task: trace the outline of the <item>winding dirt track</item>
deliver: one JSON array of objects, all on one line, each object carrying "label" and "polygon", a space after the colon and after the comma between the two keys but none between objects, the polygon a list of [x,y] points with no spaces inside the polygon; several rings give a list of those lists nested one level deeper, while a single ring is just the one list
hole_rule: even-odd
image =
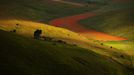
[{"label": "winding dirt track", "polygon": [[79,33],[79,34],[84,36],[88,38],[91,38],[96,40],[109,41],[115,41],[128,40],[126,38],[114,36],[101,32],[95,31],[96,30],[91,30],[87,29],[78,23],[80,20],[88,18],[94,17],[97,15],[94,13],[86,13],[78,15],[77,15],[61,18],[50,21],[50,24],[55,26],[60,27],[66,28],[72,31]]}]

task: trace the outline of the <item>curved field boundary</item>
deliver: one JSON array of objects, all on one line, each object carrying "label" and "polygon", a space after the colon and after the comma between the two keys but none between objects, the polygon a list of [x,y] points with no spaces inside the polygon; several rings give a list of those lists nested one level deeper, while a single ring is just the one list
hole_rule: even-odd
[{"label": "curved field boundary", "polygon": [[50,24],[56,26],[66,28],[73,31],[78,33],[82,35],[88,37],[86,38],[96,39],[94,40],[108,41],[116,41],[127,40],[127,39],[122,37],[114,36],[101,32],[100,32],[93,30],[89,30],[83,27],[78,23],[80,20],[92,17],[95,17],[97,14],[91,12],[87,12],[89,13],[86,13],[78,15],[71,16],[57,19],[50,21]]}]

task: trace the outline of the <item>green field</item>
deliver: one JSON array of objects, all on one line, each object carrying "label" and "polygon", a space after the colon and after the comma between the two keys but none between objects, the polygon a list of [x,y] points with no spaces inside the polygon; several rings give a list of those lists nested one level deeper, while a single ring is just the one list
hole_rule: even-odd
[{"label": "green field", "polygon": [[90,11],[99,7],[79,7],[67,4],[65,4],[58,2],[54,2],[50,0],[39,0],[41,1],[37,0],[13,0],[15,1],[9,0],[0,0],[0,8],[1,12],[0,13],[0,17],[1,19],[6,18],[11,18],[15,19],[13,18],[22,19],[31,20],[35,21],[49,23],[47,22],[53,19],[61,17],[68,16],[76,14],[79,14],[85,12]]},{"label": "green field", "polygon": [[131,3],[118,3],[120,4],[116,3],[112,4],[105,7],[101,9],[95,11],[95,12],[97,15],[97,16],[83,20],[80,21],[80,23],[84,26],[89,29],[93,29],[97,31],[103,32],[111,35],[123,37],[128,38],[128,40],[122,41],[113,41],[103,42],[101,43],[105,46],[108,46],[116,49],[122,51],[120,52],[125,52],[125,53],[130,55],[132,56],[132,60],[133,60],[134,46],[134,40],[133,42],[134,34],[133,36],[134,32],[133,30],[134,28],[134,14],[133,7],[134,9],[133,2]]},{"label": "green field", "polygon": [[105,3],[113,1],[111,0],[64,0],[66,1],[70,1],[80,3],[90,3],[88,2],[93,3]]},{"label": "green field", "polygon": [[[134,33],[133,28],[134,30],[134,11],[130,8],[128,10],[129,4],[125,5],[123,4],[112,7],[110,7],[114,5],[96,5],[92,7],[88,6],[76,6],[58,2],[54,2],[51,0],[0,0],[0,44],[0,75],[133,75],[134,73],[134,59],[134,53],[133,49],[134,45],[134,35],[131,35]],[[97,16],[89,19],[83,20],[81,22],[84,26],[90,29],[94,29],[98,31],[104,32],[109,34],[128,38],[131,40],[121,41],[110,41],[106,42],[102,41],[92,40],[78,34],[67,29],[51,26],[47,24],[50,20],[57,18],[74,15],[86,12],[91,11],[97,13]],[[43,31],[41,36],[46,37],[53,38],[55,41],[46,41],[42,39],[38,40],[33,39],[33,34],[36,29],[40,29]],[[64,43],[58,42],[56,40],[64,41]],[[11,32],[12,30],[16,30],[16,33]],[[103,11],[108,8],[110,10]],[[99,8],[101,10],[94,10]],[[107,12],[111,10],[114,12]],[[125,7],[126,7],[124,10],[121,10]],[[76,1],[81,1],[79,0],[73,0]],[[119,9],[119,11],[115,11]],[[100,1],[102,0],[97,0]]]},{"label": "green field", "polygon": [[128,69],[113,61],[105,57],[99,55],[91,51],[89,51],[85,49],[74,46],[67,45],[54,42],[44,41],[37,40],[25,38],[26,37],[19,36],[13,33],[9,32],[2,31],[0,30],[1,39],[0,40],[0,55],[1,63],[0,61],[1,70],[1,74],[6,75],[12,74],[17,75],[59,75],[87,75],[91,74],[96,75],[133,75],[134,72],[130,69]]},{"label": "green field", "polygon": [[134,58],[133,53],[134,55],[134,40],[127,40],[123,41],[110,41],[102,43],[106,46],[109,46],[117,49],[120,50],[125,53],[131,56],[130,58],[127,59],[130,59],[131,57],[131,59],[133,63]]},{"label": "green field", "polygon": [[114,41],[104,42],[105,45],[113,46],[114,47],[121,50],[125,51],[130,50],[130,51],[134,51],[134,40],[128,40],[124,41]]},{"label": "green field", "polygon": [[134,28],[134,11],[132,10],[133,8],[132,9],[113,11],[114,12],[109,12],[101,14],[95,17],[84,20],[81,21],[81,25],[82,24],[86,27],[90,29],[94,29],[98,31],[104,32],[109,34],[118,36],[125,37],[129,39],[133,39],[134,37],[133,32],[134,34],[134,31],[132,31]]}]

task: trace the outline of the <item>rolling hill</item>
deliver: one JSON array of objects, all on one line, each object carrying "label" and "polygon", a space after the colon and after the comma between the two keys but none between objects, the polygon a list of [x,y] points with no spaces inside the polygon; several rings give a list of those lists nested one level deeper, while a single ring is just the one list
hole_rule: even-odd
[{"label": "rolling hill", "polygon": [[114,3],[112,2],[117,3],[119,3],[130,2],[134,0],[66,0],[64,1],[69,1],[81,3],[91,2],[92,4],[92,2],[103,3]]},{"label": "rolling hill", "polygon": [[[14,33],[21,35],[21,36],[33,39],[33,35],[35,30],[40,29],[42,30],[42,35],[40,36],[53,38],[53,40],[61,40],[67,43],[68,44],[73,45],[87,49],[90,51],[91,49],[94,52],[99,53],[97,54],[103,55],[107,57],[111,57],[109,58],[115,60],[119,63],[127,67],[131,67],[132,69],[134,66],[134,62],[132,61],[134,61],[133,57],[134,53],[127,49],[124,51],[121,50],[113,47],[112,49],[110,44],[110,46],[100,44],[103,42],[97,42],[91,39],[86,38],[79,34],[63,28],[56,27],[49,25],[41,23],[31,21],[21,20],[0,20],[0,29],[10,32],[14,30],[17,31]],[[123,59],[121,56],[122,54],[124,57]]]},{"label": "rolling hill", "polygon": [[93,29],[103,32],[113,35],[124,37],[128,38],[129,39],[133,39],[134,37],[132,34],[134,33],[132,30],[134,29],[134,20],[133,22],[134,11],[132,10],[133,8],[132,9],[118,10],[119,11],[108,12],[97,16],[86,20],[82,20],[81,23],[86,27],[90,29]]},{"label": "rolling hill", "polygon": [[[81,7],[69,4],[62,3],[58,2],[54,2],[53,0],[0,0],[0,11],[1,9],[0,16],[0,60],[1,58],[0,66],[1,74],[8,75],[64,75],[133,75],[134,73],[133,69],[131,68],[134,68],[134,54],[133,50],[129,50],[127,47],[125,50],[119,49],[125,47],[120,47],[126,44],[133,44],[125,40],[125,43],[121,44],[119,44],[123,42],[121,41],[117,42],[113,41],[107,42],[99,41],[87,38],[78,33],[76,33],[67,29],[49,25],[45,23],[47,23],[51,20],[57,18],[68,16],[81,13],[86,12],[100,8],[100,7],[96,6],[98,7],[83,6]],[[133,13],[133,11],[128,11],[122,12],[118,11],[122,14],[114,14],[117,12],[106,14],[110,17],[106,18],[105,19],[105,23],[110,23],[109,25],[109,29],[110,31],[110,26],[112,26],[114,21],[120,26],[122,25],[120,24],[130,25],[132,29],[133,23],[132,17]],[[43,32],[41,36],[44,37],[52,38],[52,40],[47,40],[47,41],[42,38],[38,40],[33,39],[33,35],[35,30],[36,30],[40,28]],[[102,24],[101,23],[104,19],[100,19],[96,17],[103,16],[104,18],[104,13],[99,15],[91,19],[95,18],[99,19],[97,23]],[[118,32],[114,33],[110,33],[113,32],[111,27],[111,32],[105,32],[107,33],[120,36],[119,34]],[[121,36],[124,36],[130,39],[134,36],[124,35],[127,34],[122,31],[125,34]],[[102,31],[96,24],[95,28],[91,28],[97,30]],[[113,20],[115,19],[118,20],[123,19],[123,21],[121,22],[117,22]],[[85,21],[82,22],[86,24],[90,22],[85,20]],[[102,30],[109,31],[105,29],[104,29]],[[129,20],[131,19],[132,21]]]},{"label": "rolling hill", "polygon": [[111,0],[67,0],[65,1],[69,1],[81,3],[90,3],[88,2],[94,3],[92,2],[101,3],[107,3],[113,1]]},{"label": "rolling hill", "polygon": [[[109,46],[102,46],[101,43],[97,43],[92,40],[88,39],[77,33],[75,33],[66,29],[62,28],[55,27],[41,23],[37,22],[38,21],[29,20],[29,16],[27,16],[25,15],[28,13],[30,16],[32,12],[33,14],[35,12],[31,11],[31,12],[24,12],[25,9],[21,9],[23,10],[17,10],[18,12],[22,11],[22,13],[26,13],[26,14],[23,15],[25,16],[19,17],[22,15],[17,13],[14,11],[10,11],[10,12],[6,14],[5,15],[6,11],[1,17],[0,22],[0,29],[7,31],[17,30],[16,31],[16,33],[20,35],[25,36],[32,38],[33,38],[33,34],[36,29],[40,29],[44,31],[43,32],[42,36],[45,36],[53,38],[57,40],[63,40],[70,44],[73,44],[78,46],[81,47],[91,50],[93,50],[93,51],[102,55],[105,55],[111,57],[116,60],[120,63],[124,65],[129,66],[129,67],[133,65],[133,62],[131,65],[131,61],[129,59],[128,55],[123,53],[122,51],[115,48],[111,49],[111,45]],[[27,4],[33,1],[27,0],[29,1],[14,1],[13,3],[20,2],[18,3],[23,3],[29,5],[31,4]],[[120,56],[120,54],[122,54],[126,56],[128,58],[122,59]],[[9,2],[6,3],[6,0],[4,1],[0,1],[3,3],[1,4],[7,4],[3,6],[7,6],[8,5],[7,3]],[[14,5],[12,3],[9,3],[9,5],[12,5],[13,5],[14,10],[18,8],[14,8]],[[9,11],[10,9],[10,7],[8,8],[3,9]],[[25,7],[29,7],[27,6],[18,5],[17,7],[20,6]],[[36,5],[36,0],[35,0],[35,4],[32,5],[35,7]],[[9,13],[16,13],[14,15]],[[59,9],[57,6],[56,9]],[[52,10],[54,9],[50,9],[48,10]],[[35,16],[37,15],[33,16],[33,17],[37,17]],[[26,18],[25,20],[24,17],[26,17]],[[59,12],[58,14],[60,15]],[[45,0],[44,2],[46,2]],[[60,7],[62,7],[61,5]],[[37,11],[36,9],[35,11]],[[70,10],[69,12],[71,12]],[[79,11],[78,13],[80,13]],[[2,17],[3,15],[3,19]],[[12,15],[12,19],[11,17]],[[34,3],[34,0],[33,2]],[[12,6],[11,7],[12,9]],[[40,6],[39,7],[40,9]]]},{"label": "rolling hill", "polygon": [[91,74],[98,75],[133,75],[133,71],[129,70],[113,61],[106,58],[95,53],[91,51],[88,51],[85,49],[73,46],[62,44],[54,42],[42,41],[31,39],[26,38],[15,34],[14,33],[2,31],[0,30],[1,39],[0,40],[0,55],[1,63],[0,61],[1,70],[1,74],[4,75],[10,74],[11,75],[45,75],[69,75],[87,75]]},{"label": "rolling hill", "polygon": [[[16,30],[16,33],[23,36],[30,38],[33,38],[34,31],[38,30],[36,29],[41,29],[42,31],[42,36],[45,37],[49,37],[59,40],[57,39],[61,40],[65,40],[69,41],[69,40],[73,40],[75,41],[71,41],[70,42],[74,43],[81,44],[83,43],[79,43],[81,42],[88,42],[90,41],[86,38],[82,36],[77,33],[71,31],[63,28],[56,27],[49,25],[37,22],[22,20],[17,19],[9,20],[11,19],[7,20],[9,19],[6,20],[2,19],[4,20],[0,20],[0,29],[10,32],[11,31]],[[78,41],[81,41],[79,42]]]},{"label": "rolling hill", "polygon": [[1,19],[6,18],[17,19],[15,18],[20,19],[31,20],[40,22],[44,22],[46,23],[52,19],[66,16],[77,14],[88,11],[95,9],[97,8],[95,7],[89,7],[91,8],[85,7],[79,7],[72,5],[56,2],[52,0],[12,0],[14,1],[10,0],[0,0],[0,8],[1,12],[0,13],[0,17]]}]

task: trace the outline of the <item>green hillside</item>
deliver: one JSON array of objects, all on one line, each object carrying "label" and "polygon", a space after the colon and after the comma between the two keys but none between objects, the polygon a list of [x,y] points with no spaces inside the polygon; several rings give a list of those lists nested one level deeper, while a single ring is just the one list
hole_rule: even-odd
[{"label": "green hillside", "polygon": [[130,53],[133,53],[134,49],[133,51],[134,45],[134,40],[126,40],[124,41],[112,41],[104,42],[105,45],[108,45],[118,49],[120,49],[124,51],[130,51]]},{"label": "green hillside", "polygon": [[[134,37],[134,30],[133,32],[134,26],[134,13],[133,9],[124,9],[124,7],[129,8],[129,3],[125,6],[121,3],[122,4],[115,3],[108,5],[110,0],[95,0],[98,2],[93,2],[92,1],[93,5],[89,5],[79,6],[67,3],[62,3],[57,1],[49,0],[0,0],[0,57],[0,75],[134,75],[134,61],[133,55],[134,55],[133,49],[134,43],[133,39]],[[83,13],[88,11],[92,11],[97,14],[97,16],[89,19],[83,20],[81,22],[85,27],[110,34],[125,37],[132,40],[114,42],[116,41],[110,41],[106,42],[89,39],[85,37],[78,33],[73,32],[67,29],[56,27],[46,24],[51,20],[62,17],[74,15]],[[37,40],[33,39],[33,33],[38,29],[42,29],[42,40]],[[81,3],[87,0],[67,0],[70,1],[77,2],[77,1]],[[125,10],[115,11],[121,8]],[[48,40],[43,40],[47,37],[50,39]],[[106,5],[102,2],[106,1]],[[108,8],[110,10],[103,11]],[[114,11],[115,12],[109,12],[107,11]],[[99,2],[101,4],[95,4]],[[118,6],[112,7],[114,5]],[[99,10],[95,10],[99,8]],[[50,40],[51,39],[50,38],[54,40]]]},{"label": "green hillside", "polygon": [[65,1],[70,1],[74,2],[83,3],[91,2],[92,4],[92,2],[103,3],[111,2],[111,0],[67,0]]},{"label": "green hillside", "polygon": [[1,71],[0,73],[3,75],[91,75],[89,74],[98,75],[132,75],[133,73],[132,71],[128,70],[124,67],[120,65],[109,59],[99,55],[93,52],[74,46],[67,45],[54,42],[42,41],[31,39],[19,36],[13,33],[2,31],[0,31],[1,38],[0,41],[0,57],[1,61],[0,63],[1,69],[0,67]]},{"label": "green hillside", "polygon": [[62,4],[64,3],[57,2],[50,0],[12,0],[14,1],[10,0],[0,0],[0,8],[1,12],[0,13],[0,17],[1,19],[5,18],[8,19],[6,18],[11,18],[15,19],[13,18],[21,19],[32,20],[41,22],[45,22],[45,23],[53,19],[66,16],[75,15],[73,14],[78,14],[89,11],[93,9],[96,9],[96,7],[89,7],[91,8],[85,7],[79,7],[67,4]]},{"label": "green hillside", "polygon": [[109,34],[118,36],[125,37],[129,39],[133,39],[134,37],[133,32],[134,34],[134,31],[132,31],[134,28],[134,11],[132,10],[133,8],[129,9],[119,10],[117,11],[116,9],[116,11],[104,13],[99,15],[95,17],[84,20],[81,21],[82,24],[86,27],[90,29],[94,29],[99,31],[104,32]]}]

